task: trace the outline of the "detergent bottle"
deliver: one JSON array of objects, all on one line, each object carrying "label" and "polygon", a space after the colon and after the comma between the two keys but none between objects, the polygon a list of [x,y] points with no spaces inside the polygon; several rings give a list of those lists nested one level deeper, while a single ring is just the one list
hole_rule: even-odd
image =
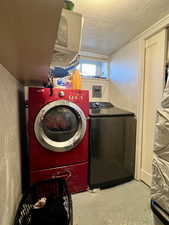
[{"label": "detergent bottle", "polygon": [[75,89],[81,89],[81,82],[80,71],[79,70],[75,70],[74,72],[73,70],[72,77],[72,88]]}]

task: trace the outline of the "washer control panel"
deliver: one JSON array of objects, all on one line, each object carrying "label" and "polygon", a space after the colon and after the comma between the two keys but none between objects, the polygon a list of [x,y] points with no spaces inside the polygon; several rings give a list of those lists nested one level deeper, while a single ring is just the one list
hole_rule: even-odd
[{"label": "washer control panel", "polygon": [[81,101],[85,98],[81,95],[70,95],[69,98],[69,100],[81,100]]},{"label": "washer control panel", "polygon": [[67,92],[63,90],[61,90],[57,93],[60,98],[64,98],[62,97],[68,98],[68,100],[73,101],[83,101],[84,100],[84,96],[81,94],[74,94],[72,93],[71,95],[71,93],[68,95],[67,96]]}]

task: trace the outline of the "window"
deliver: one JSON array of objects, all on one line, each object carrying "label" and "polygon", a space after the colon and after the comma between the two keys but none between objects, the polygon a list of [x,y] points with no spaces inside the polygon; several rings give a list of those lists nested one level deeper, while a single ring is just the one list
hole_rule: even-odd
[{"label": "window", "polygon": [[81,76],[88,77],[106,78],[108,77],[108,62],[99,61],[95,60],[84,59],[80,59],[80,63],[77,68],[78,69],[80,70]]},{"label": "window", "polygon": [[97,74],[96,73],[96,69],[97,69],[95,64],[88,64],[82,63],[81,67],[81,71],[82,75],[86,76],[90,76],[88,75],[92,76],[96,76]]}]

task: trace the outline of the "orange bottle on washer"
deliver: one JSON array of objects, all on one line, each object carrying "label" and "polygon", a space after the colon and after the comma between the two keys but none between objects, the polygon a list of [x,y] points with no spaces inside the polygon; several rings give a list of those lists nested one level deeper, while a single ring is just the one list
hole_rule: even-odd
[{"label": "orange bottle on washer", "polygon": [[72,74],[72,88],[75,89],[81,89],[81,82],[80,71],[79,70],[75,70]]}]

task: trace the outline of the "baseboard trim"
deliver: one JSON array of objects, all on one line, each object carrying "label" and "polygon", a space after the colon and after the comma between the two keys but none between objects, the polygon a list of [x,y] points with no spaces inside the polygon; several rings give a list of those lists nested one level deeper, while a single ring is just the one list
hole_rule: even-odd
[{"label": "baseboard trim", "polygon": [[142,168],[141,171],[141,179],[143,182],[149,186],[151,186],[152,180],[152,175],[144,170]]}]

